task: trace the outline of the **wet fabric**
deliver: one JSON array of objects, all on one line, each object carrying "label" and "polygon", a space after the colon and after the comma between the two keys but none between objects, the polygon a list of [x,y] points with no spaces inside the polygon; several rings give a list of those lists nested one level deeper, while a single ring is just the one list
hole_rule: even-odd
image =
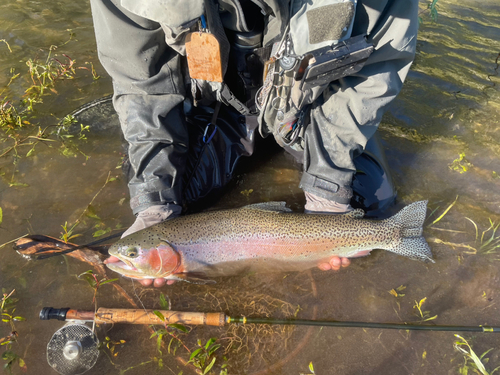
[{"label": "wet fabric", "polygon": [[227,185],[233,177],[238,161],[242,156],[250,156],[254,151],[255,132],[257,125],[256,121],[246,121],[246,118],[230,107],[222,106],[219,112],[216,124],[211,123],[213,112],[212,108],[192,107],[187,110],[187,119],[190,138],[190,145],[183,184],[183,195],[186,206],[206,197],[208,194],[217,192]]},{"label": "wet fabric", "polygon": [[[196,26],[196,22],[182,20],[169,26],[157,17],[149,19],[141,16],[146,14],[129,6],[133,13],[123,7],[118,0],[91,0],[99,57],[103,65],[113,79],[115,108],[118,112],[124,136],[130,145],[129,152],[133,175],[129,183],[132,210],[137,213],[150,206],[168,203],[182,204],[186,188],[188,162],[191,151],[202,134],[193,135],[193,128],[203,129],[208,118],[197,124],[187,118],[183,103],[191,99],[182,46],[185,33]],[[352,35],[367,35],[369,40],[375,44],[375,50],[362,70],[354,75],[332,82],[324,92],[320,92],[311,109],[299,148],[292,151],[305,166],[301,186],[304,190],[324,198],[342,202],[351,194],[351,183],[355,170],[354,159],[362,153],[368,141],[375,133],[385,107],[393,100],[401,88],[415,53],[418,1],[365,0],[357,3]],[[264,47],[279,39],[288,21],[289,4],[286,0],[252,1],[261,4],[266,26],[263,38]],[[228,159],[236,162],[239,156],[251,154],[252,139],[243,136],[232,149],[240,155]],[[173,3],[166,0],[157,3],[174,13]],[[186,0],[185,5],[194,4],[200,4],[199,0]],[[227,180],[219,177],[214,179],[218,186]],[[247,135],[252,134],[252,125],[244,127]],[[235,165],[225,165],[231,172]]]}]

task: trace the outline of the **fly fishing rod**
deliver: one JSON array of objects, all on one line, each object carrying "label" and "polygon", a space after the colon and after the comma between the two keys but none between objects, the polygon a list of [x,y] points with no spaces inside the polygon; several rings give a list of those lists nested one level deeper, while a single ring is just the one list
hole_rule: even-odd
[{"label": "fly fishing rod", "polygon": [[99,324],[113,324],[118,323],[155,325],[176,324],[222,326],[229,324],[258,324],[337,327],[349,327],[383,329],[434,331],[473,332],[496,333],[500,332],[500,327],[485,326],[426,325],[421,325],[406,323],[382,323],[347,321],[312,320],[298,319],[283,319],[242,317],[232,317],[220,312],[211,313],[193,312],[179,312],[167,310],[151,310],[129,309],[99,308],[97,312],[77,310],[66,308],[57,309],[50,307],[44,307],[40,313],[40,320],[47,320],[54,319],[66,321],[90,321]]},{"label": "fly fishing rod", "polygon": [[99,341],[94,330],[86,324],[92,322],[99,324],[111,324],[120,323],[154,325],[161,325],[178,324],[193,325],[224,326],[230,324],[274,324],[302,326],[352,327],[365,328],[438,331],[500,332],[500,327],[472,326],[455,326],[382,323],[293,319],[254,318],[248,317],[231,317],[222,312],[207,313],[197,312],[181,312],[166,310],[154,310],[99,308],[96,312],[63,308],[57,309],[50,307],[44,307],[40,313],[40,320],[47,320],[56,319],[67,323],[54,334],[47,346],[47,360],[50,366],[62,375],[71,375],[82,374],[92,368],[97,361],[99,354]]}]

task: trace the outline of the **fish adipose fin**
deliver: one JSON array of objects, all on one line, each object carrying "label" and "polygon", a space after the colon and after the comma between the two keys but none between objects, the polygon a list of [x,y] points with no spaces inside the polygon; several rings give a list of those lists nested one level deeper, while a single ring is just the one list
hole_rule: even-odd
[{"label": "fish adipose fin", "polygon": [[420,201],[411,204],[402,209],[400,212],[390,218],[385,220],[388,225],[394,225],[400,228],[400,235],[396,241],[389,247],[386,250],[417,260],[434,262],[430,248],[424,237],[422,236],[423,230],[423,224],[426,217],[427,207],[427,201]]},{"label": "fish adipose fin", "polygon": [[262,202],[264,203],[259,203],[248,205],[243,207],[243,209],[248,209],[264,211],[269,211],[279,213],[292,212],[292,210],[287,207],[286,206],[286,202]]}]

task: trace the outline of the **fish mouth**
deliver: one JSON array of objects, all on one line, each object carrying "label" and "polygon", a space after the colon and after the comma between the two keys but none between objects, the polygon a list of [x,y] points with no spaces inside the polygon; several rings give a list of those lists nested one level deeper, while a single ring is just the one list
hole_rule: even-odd
[{"label": "fish mouth", "polygon": [[109,262],[105,264],[111,270],[121,274],[126,277],[133,278],[144,279],[153,278],[153,277],[145,275],[142,271],[136,268],[130,261],[122,259],[115,257],[119,259],[118,261]]}]

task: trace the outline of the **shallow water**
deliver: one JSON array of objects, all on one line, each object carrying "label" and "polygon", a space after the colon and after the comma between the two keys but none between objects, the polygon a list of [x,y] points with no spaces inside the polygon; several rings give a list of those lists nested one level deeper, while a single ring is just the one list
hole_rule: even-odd
[{"label": "shallow water", "polygon": [[[430,324],[499,325],[499,254],[480,249],[481,234],[492,222],[500,223],[500,80],[499,75],[500,33],[500,6],[497,1],[439,0],[439,21],[433,24],[424,12],[416,59],[402,92],[385,116],[380,131],[398,192],[398,205],[428,198],[431,224],[458,196],[457,202],[441,221],[424,230],[435,256],[436,264],[419,263],[381,251],[354,261],[350,267],[336,273],[323,272],[226,278],[214,286],[178,284],[161,290],[171,299],[172,309],[188,311],[224,311],[232,315],[287,317],[384,322],[418,322],[415,302],[427,297],[422,309],[430,316],[438,315]],[[129,209],[126,185],[119,168],[123,152],[115,118],[86,134],[89,140],[76,142],[81,152],[69,157],[61,154],[60,143],[38,144],[34,155],[24,158],[30,147],[19,146],[19,159],[10,154],[0,159],[0,206],[3,210],[3,221],[0,227],[0,245],[29,232],[59,237],[63,223],[74,223],[91,201],[98,219],[86,217],[74,232],[83,235],[73,241],[83,244],[93,240],[92,232],[129,226],[133,220]],[[197,338],[219,337],[222,346],[215,368],[219,369],[225,349],[231,374],[269,373],[274,374],[309,374],[308,365],[312,361],[316,374],[455,374],[463,364],[463,356],[453,348],[454,333],[390,331],[348,328],[253,329],[196,327],[183,339],[189,348],[195,348]],[[0,38],[9,42],[12,52],[0,41],[0,84],[3,88],[9,81],[11,66],[18,72],[26,72],[25,60],[39,56],[45,58],[49,45],[61,45],[69,38],[66,29],[72,29],[77,38],[58,48],[56,54],[68,54],[82,67],[92,61],[102,78],[94,82],[88,71],[78,69],[76,78],[57,84],[57,95],[47,95],[37,109],[35,121],[44,128],[80,106],[111,93],[111,82],[97,61],[90,11],[87,3],[18,1],[6,0],[0,7]],[[0,249],[0,286],[8,291],[16,288],[17,313],[28,319],[15,325],[20,339],[11,349],[26,360],[29,374],[55,374],[46,362],[46,344],[63,323],[38,321],[38,312],[45,306],[92,309],[92,289],[76,276],[92,267],[69,257],[28,262],[7,246]],[[285,200],[292,209],[300,211],[304,200],[298,185],[300,169],[278,148],[245,161],[233,186],[213,207],[235,207],[260,201]],[[163,349],[164,369],[158,368],[156,343],[144,327],[115,326],[106,333],[113,340],[127,341],[117,347],[118,355],[111,360],[103,354],[91,374],[115,374],[136,365],[125,374],[195,372],[178,361],[189,357],[184,349],[179,349],[176,358]],[[500,349],[498,335],[462,333],[479,355],[491,348],[486,366],[490,371],[500,365]],[[117,281],[142,307],[158,308],[160,290],[144,288],[125,279]],[[110,285],[104,285],[97,296],[100,307],[131,307]],[[15,80],[3,95],[19,99],[29,83],[25,77]],[[462,152],[472,166],[463,174],[449,168]],[[389,293],[390,289],[405,285],[398,298]],[[0,338],[10,333],[7,323],[0,327]],[[478,224],[479,239],[474,226],[466,217]],[[108,175],[117,179],[104,185]],[[482,238],[484,243],[491,235],[491,230]],[[18,182],[28,186],[9,186]]]}]

